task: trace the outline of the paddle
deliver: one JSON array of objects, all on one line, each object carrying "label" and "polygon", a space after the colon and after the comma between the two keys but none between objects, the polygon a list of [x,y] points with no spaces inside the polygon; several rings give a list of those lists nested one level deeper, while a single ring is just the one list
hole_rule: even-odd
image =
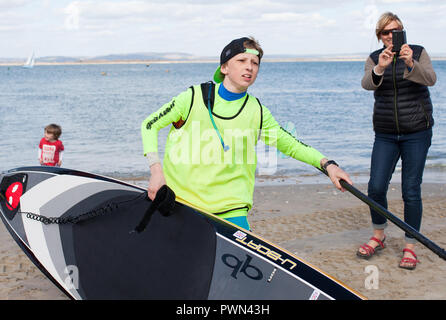
[{"label": "paddle", "polygon": [[[446,251],[433,242],[429,239],[424,236],[412,227],[397,217],[382,206],[345,181],[343,180],[339,180],[342,187],[347,190],[359,199],[368,205],[380,214],[385,217],[396,225],[401,229],[412,236],[421,243],[441,258],[446,260]],[[318,169],[322,172],[328,176],[328,174],[324,170]]]}]

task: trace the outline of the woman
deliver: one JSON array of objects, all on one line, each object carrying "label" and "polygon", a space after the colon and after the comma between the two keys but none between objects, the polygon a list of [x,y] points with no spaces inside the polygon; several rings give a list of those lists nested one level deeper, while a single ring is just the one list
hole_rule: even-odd
[{"label": "woman", "polygon": [[[428,150],[431,144],[433,120],[432,113],[433,108],[428,88],[436,83],[436,75],[432,67],[431,61],[425,49],[421,46],[404,44],[399,52],[393,52],[392,37],[392,30],[403,30],[403,25],[401,21],[395,14],[388,12],[382,15],[377,23],[376,32],[377,39],[383,41],[384,47],[370,54],[365,65],[365,73],[362,80],[363,89],[374,91],[375,100],[373,118],[375,137],[371,160],[371,170],[367,195],[387,209],[387,195],[388,186],[397,163],[400,158],[402,162],[402,193],[404,204],[404,220],[416,230],[420,229],[422,213],[421,186],[424,167]],[[358,249],[357,255],[368,260],[376,251],[384,248],[385,235],[384,230],[387,225],[386,219],[371,208],[371,215],[373,227],[373,237]],[[406,269],[415,269],[418,261],[414,250],[416,240],[406,233],[406,242],[402,259],[399,266]]]}]

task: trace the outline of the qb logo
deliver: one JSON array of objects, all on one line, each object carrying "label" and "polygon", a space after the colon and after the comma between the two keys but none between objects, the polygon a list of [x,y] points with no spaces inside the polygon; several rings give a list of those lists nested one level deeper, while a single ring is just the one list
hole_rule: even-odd
[{"label": "qb logo", "polygon": [[247,277],[253,280],[261,280],[263,277],[261,270],[253,265],[250,264],[252,257],[246,254],[246,260],[239,260],[236,256],[229,254],[223,254],[222,259],[223,263],[230,268],[233,269],[231,276],[236,279],[239,273],[243,273]]}]

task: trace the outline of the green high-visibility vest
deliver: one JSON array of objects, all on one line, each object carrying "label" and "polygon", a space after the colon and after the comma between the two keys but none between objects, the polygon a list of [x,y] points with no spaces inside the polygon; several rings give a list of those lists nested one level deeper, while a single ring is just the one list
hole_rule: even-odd
[{"label": "green high-visibility vest", "polygon": [[[225,218],[243,215],[252,207],[256,165],[257,165],[256,146],[258,140],[262,122],[262,107],[256,98],[248,94],[240,100],[240,107],[237,113],[229,117],[222,117],[213,113],[214,122],[225,144],[229,146],[229,150],[224,151],[217,132],[212,123],[208,108],[203,101],[201,85],[193,86],[194,96],[189,115],[179,130],[174,127],[170,130],[166,144],[163,165],[163,169],[167,184],[172,188],[178,198],[191,205],[207,212],[219,214]],[[217,93],[215,103],[219,103],[221,99]]]}]

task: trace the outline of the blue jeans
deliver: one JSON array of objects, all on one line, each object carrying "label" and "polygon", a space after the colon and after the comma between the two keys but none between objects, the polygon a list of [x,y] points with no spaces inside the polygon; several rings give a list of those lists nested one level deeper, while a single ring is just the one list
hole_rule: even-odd
[{"label": "blue jeans", "polygon": [[[404,221],[418,231],[421,225],[422,211],[421,186],[423,173],[428,151],[431,144],[432,134],[432,129],[426,130],[414,133],[401,135],[376,133],[371,160],[371,169],[370,178],[368,186],[368,196],[387,209],[387,193],[389,184],[397,163],[400,158],[402,162],[402,194],[404,205]],[[374,229],[384,229],[387,225],[387,219],[371,208],[371,216]],[[416,243],[415,239],[406,233],[406,242],[411,243]]]}]

